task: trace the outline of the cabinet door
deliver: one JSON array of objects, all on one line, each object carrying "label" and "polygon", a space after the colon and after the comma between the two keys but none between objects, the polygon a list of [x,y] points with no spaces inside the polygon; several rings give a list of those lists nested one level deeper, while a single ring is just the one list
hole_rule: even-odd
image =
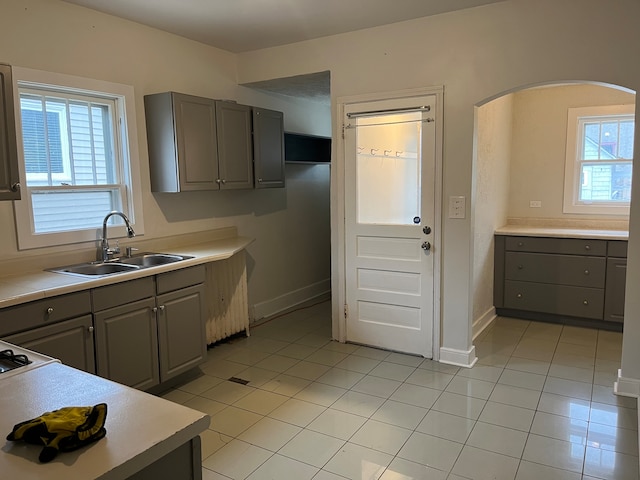
[{"label": "cabinet door", "polygon": [[58,323],[34,329],[4,338],[6,341],[60,360],[63,364],[91,373],[95,373],[94,345],[92,316],[88,314],[83,316]]},{"label": "cabinet door", "polygon": [[160,377],[162,382],[172,378],[202,363],[206,357],[206,343],[203,298],[205,287],[201,284],[165,294],[157,296],[158,314],[158,337],[159,343]]},{"label": "cabinet door", "polygon": [[0,64],[0,200],[20,200],[20,189],[18,169],[18,158],[17,154],[16,131],[11,68],[10,65]]},{"label": "cabinet door", "polygon": [[220,189],[253,189],[253,157],[251,131],[251,107],[230,102],[216,101],[216,119],[218,146]]},{"label": "cabinet door", "polygon": [[218,189],[218,161],[215,116],[215,101],[210,99],[171,92],[166,92],[144,96],[150,168],[151,190],[158,192],[171,192]]},{"label": "cabinet door", "polygon": [[155,301],[153,297],[129,304],[94,313],[97,370],[97,374],[108,379],[142,390],[148,389],[159,383],[157,333],[155,315]]},{"label": "cabinet door", "polygon": [[253,107],[253,136],[254,158],[255,188],[285,187],[284,140],[283,113],[276,111]]},{"label": "cabinet door", "polygon": [[605,301],[604,320],[623,323],[624,315],[625,294],[626,278],[626,258],[609,258],[607,261],[607,271],[605,293]]}]

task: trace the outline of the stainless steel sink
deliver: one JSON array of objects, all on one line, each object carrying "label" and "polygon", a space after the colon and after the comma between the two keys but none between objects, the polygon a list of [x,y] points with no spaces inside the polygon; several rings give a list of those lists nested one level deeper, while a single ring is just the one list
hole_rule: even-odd
[{"label": "stainless steel sink", "polygon": [[142,253],[126,258],[120,258],[118,262],[129,265],[135,265],[141,267],[147,267],[163,265],[184,260],[190,257],[179,255],[156,253]]},{"label": "stainless steel sink", "polygon": [[49,270],[58,273],[63,273],[87,276],[100,276],[126,272],[140,269],[139,266],[113,262],[106,263],[87,263],[55,268]]},{"label": "stainless steel sink", "polygon": [[110,275],[134,271],[136,270],[173,263],[192,258],[192,256],[188,256],[158,253],[147,252],[128,257],[124,257],[104,262],[90,262],[48,269],[47,270],[51,272],[93,277]]}]

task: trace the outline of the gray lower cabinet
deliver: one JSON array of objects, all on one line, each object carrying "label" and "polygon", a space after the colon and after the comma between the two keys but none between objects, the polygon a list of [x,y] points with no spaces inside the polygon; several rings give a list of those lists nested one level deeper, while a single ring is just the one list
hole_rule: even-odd
[{"label": "gray lower cabinet", "polygon": [[158,346],[155,313],[155,299],[153,297],[94,313],[96,345],[97,375],[142,390],[148,389],[160,383],[158,360]]},{"label": "gray lower cabinet", "polygon": [[65,364],[95,374],[93,326],[91,312],[91,298],[88,290],[34,301],[6,308],[0,309],[0,338],[6,341],[61,360]]},{"label": "gray lower cabinet", "polygon": [[11,66],[4,64],[0,64],[0,200],[17,200],[21,199],[20,190],[17,148],[15,114],[14,109],[13,86]]},{"label": "gray lower cabinet", "polygon": [[498,314],[516,316],[521,313],[526,318],[548,320],[576,319],[591,321],[606,321],[621,322],[624,310],[624,286],[626,278],[626,242],[594,239],[510,236],[495,235],[494,302]]},{"label": "gray lower cabinet", "polygon": [[283,112],[253,107],[253,137],[254,159],[255,189],[285,187],[284,141]]},{"label": "gray lower cabinet", "polygon": [[58,359],[64,364],[91,373],[96,373],[95,368],[93,326],[92,316],[88,314],[80,317],[49,325],[5,337],[3,340]]},{"label": "gray lower cabinet", "polygon": [[203,314],[204,285],[201,284],[157,296],[157,324],[159,351],[160,379],[164,382],[195,367],[204,361],[206,357],[206,348],[205,325]]},{"label": "gray lower cabinet", "polygon": [[195,367],[204,361],[206,354],[206,343],[203,300],[204,292],[204,266],[196,266],[159,275],[98,288],[93,290],[97,369],[98,375],[143,390],[147,390]]},{"label": "gray lower cabinet", "polygon": [[605,297],[604,320],[614,322],[623,322],[624,318],[625,290],[626,284],[627,258],[607,258],[607,285]]}]

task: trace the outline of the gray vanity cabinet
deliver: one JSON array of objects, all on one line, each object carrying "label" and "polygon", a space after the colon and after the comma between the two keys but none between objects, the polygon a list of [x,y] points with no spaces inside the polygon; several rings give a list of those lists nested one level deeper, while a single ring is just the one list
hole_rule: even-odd
[{"label": "gray vanity cabinet", "polygon": [[284,141],[283,112],[253,107],[253,137],[254,159],[255,189],[264,188],[285,187]]},{"label": "gray vanity cabinet", "polygon": [[251,126],[252,115],[250,106],[238,104],[234,102],[216,101],[216,124],[218,145],[219,173],[219,183],[220,189],[253,189],[253,160]]},{"label": "gray vanity cabinet", "polygon": [[219,189],[217,137],[216,132],[216,109],[215,100],[172,92],[144,96],[146,117],[150,167],[151,189],[156,192],[173,192]]},{"label": "gray vanity cabinet", "polygon": [[0,64],[0,200],[20,200],[20,191],[17,148],[15,115],[14,106],[12,76],[11,66],[4,64]]}]

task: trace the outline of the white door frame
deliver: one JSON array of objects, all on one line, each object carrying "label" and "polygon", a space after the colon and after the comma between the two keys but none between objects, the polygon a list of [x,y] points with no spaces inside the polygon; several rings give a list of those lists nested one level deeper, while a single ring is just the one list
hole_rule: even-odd
[{"label": "white door frame", "polygon": [[433,277],[433,360],[439,360],[441,341],[441,293],[442,227],[443,131],[443,112],[444,86],[361,95],[338,97],[336,101],[333,150],[334,160],[331,170],[331,228],[332,258],[331,262],[332,272],[331,278],[332,296],[332,337],[341,342],[346,341],[346,318],[345,314],[346,294],[346,279],[345,178],[345,162],[343,129],[345,105],[419,96],[436,95],[436,139],[434,193],[435,221],[433,231],[433,244],[432,251],[434,256]]}]

